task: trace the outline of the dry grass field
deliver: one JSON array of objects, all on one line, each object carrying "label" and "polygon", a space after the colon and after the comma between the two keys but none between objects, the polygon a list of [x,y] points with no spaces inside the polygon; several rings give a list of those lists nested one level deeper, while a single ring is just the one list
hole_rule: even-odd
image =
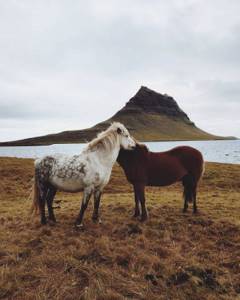
[{"label": "dry grass field", "polygon": [[102,198],[101,209],[102,224],[93,224],[91,220],[92,204],[89,205],[84,221],[86,229],[77,232],[72,226],[79,209],[81,194],[71,194],[57,193],[55,206],[61,206],[55,211],[58,222],[55,226],[40,226],[38,218],[30,218],[28,213],[32,202],[28,199],[33,173],[33,161],[28,159],[0,158],[0,299],[39,299],[86,299],[90,300],[139,299],[240,299],[240,165],[206,163],[206,171],[200,186],[198,199],[199,213],[193,216],[191,209],[184,215],[181,210],[183,205],[181,184],[177,184],[166,188],[148,188],[146,194],[150,220],[143,224],[131,218],[134,206],[132,190],[119,167],[115,165],[111,180]]}]

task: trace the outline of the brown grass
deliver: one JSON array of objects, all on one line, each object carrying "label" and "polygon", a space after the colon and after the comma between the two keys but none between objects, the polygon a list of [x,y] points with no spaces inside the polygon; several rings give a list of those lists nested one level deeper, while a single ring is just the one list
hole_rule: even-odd
[{"label": "brown grass", "polygon": [[240,185],[239,177],[240,165],[206,163],[206,171],[199,190],[198,202],[200,211],[195,217],[191,211],[184,215],[181,211],[182,205],[182,189],[179,184],[164,188],[148,188],[146,193],[150,219],[143,224],[131,219],[134,204],[131,186],[126,181],[120,168],[115,165],[111,180],[102,198],[101,217],[103,222],[100,226],[91,222],[91,204],[85,216],[85,231],[78,232],[72,227],[79,208],[80,194],[57,194],[56,200],[60,201],[61,209],[56,209],[57,225],[40,227],[38,219],[30,219],[28,213],[31,203],[28,198],[32,184],[33,168],[33,160],[0,157],[0,299],[116,299],[237,299],[240,294]]}]

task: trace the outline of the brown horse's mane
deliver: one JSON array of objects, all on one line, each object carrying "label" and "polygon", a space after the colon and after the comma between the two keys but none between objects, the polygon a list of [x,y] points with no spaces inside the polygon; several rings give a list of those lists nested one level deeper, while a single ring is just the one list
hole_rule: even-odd
[{"label": "brown horse's mane", "polygon": [[149,149],[145,144],[141,143],[140,142],[136,140],[136,146],[143,150],[146,150],[144,151],[149,152]]},{"label": "brown horse's mane", "polygon": [[141,143],[135,139],[136,145],[135,149],[133,150],[128,150],[120,149],[119,155],[118,156],[117,161],[124,169],[131,170],[133,161],[139,160],[140,159],[142,163],[147,157],[150,152],[148,148],[145,144]]}]

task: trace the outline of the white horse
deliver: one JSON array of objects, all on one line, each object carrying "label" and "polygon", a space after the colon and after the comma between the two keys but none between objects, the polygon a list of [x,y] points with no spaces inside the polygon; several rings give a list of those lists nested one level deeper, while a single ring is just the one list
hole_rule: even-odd
[{"label": "white horse", "polygon": [[83,191],[83,198],[80,211],[75,223],[76,227],[81,227],[84,213],[87,207],[92,194],[94,194],[94,211],[92,217],[93,221],[98,222],[98,211],[102,190],[109,181],[112,169],[121,148],[130,150],[136,147],[136,143],[123,124],[114,122],[107,130],[102,132],[88,144],[81,154],[72,156],[60,155],[46,156],[35,161],[35,174],[33,204],[33,210],[40,210],[41,218],[41,224],[46,224],[45,207],[47,201],[49,221],[56,222],[52,206],[53,200],[57,190],[65,191],[74,193],[75,192]]}]

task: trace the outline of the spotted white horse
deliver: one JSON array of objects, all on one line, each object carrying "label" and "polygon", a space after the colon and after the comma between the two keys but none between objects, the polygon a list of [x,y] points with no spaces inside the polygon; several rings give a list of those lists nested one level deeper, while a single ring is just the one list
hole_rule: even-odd
[{"label": "spotted white horse", "polygon": [[98,222],[98,211],[102,190],[108,182],[111,174],[112,168],[119,154],[120,148],[131,150],[137,145],[123,124],[115,122],[106,130],[102,132],[86,146],[86,148],[78,155],[71,156],[59,155],[46,156],[35,161],[35,174],[33,204],[33,210],[40,211],[41,219],[41,224],[46,224],[45,205],[47,201],[49,220],[56,223],[52,205],[55,194],[59,190],[73,193],[83,191],[83,197],[80,211],[75,223],[76,227],[81,227],[84,213],[87,207],[92,194],[94,194],[94,209],[92,217],[93,221]]}]

